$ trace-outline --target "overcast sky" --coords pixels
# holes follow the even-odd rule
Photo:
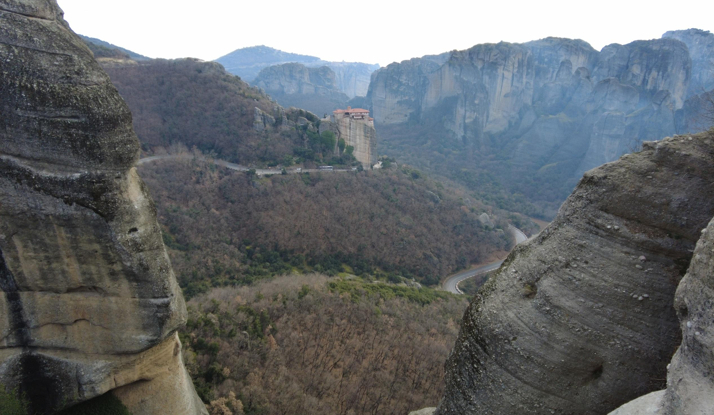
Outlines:
[[[318,2],[307,0],[201,0],[58,0],[74,32],[104,40],[150,57],[172,58],[191,57],[212,60],[239,48],[263,45],[290,52],[317,56],[325,60],[377,63],[383,66],[395,61],[457,49],[465,49],[479,43],[506,41],[521,42],[552,36],[584,39],[598,50],[610,43],[627,43],[633,40],[659,38],[665,31],[692,28],[714,31],[714,0],[647,1],[631,0],[573,1],[538,0],[522,1],[470,1],[462,0],[402,1],[378,0]]]

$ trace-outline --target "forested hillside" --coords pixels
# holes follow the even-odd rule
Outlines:
[[[181,143],[189,147],[195,146],[204,152],[211,152],[224,159],[245,164],[263,161],[279,160],[286,154],[291,154],[294,147],[301,137],[292,129],[279,129],[259,131],[255,129],[256,108],[281,121],[285,114],[269,97],[232,75],[226,73],[220,65],[191,59],[175,60],[157,60],[141,63],[104,63],[104,67],[122,96],[127,101],[134,118],[134,127],[145,151],[155,147]]]
[[[166,242],[180,283],[189,297],[214,286],[248,283],[277,274],[318,271],[332,275],[348,273],[398,282],[405,278],[431,285],[452,271],[483,260],[495,251],[509,249],[512,244],[511,237],[504,230],[508,220],[523,220],[519,216],[493,210],[468,196],[446,188],[407,166],[378,171],[291,174],[263,177],[233,171],[199,159],[172,159],[143,164],[139,170],[156,202]],[[488,212],[492,223],[484,223],[480,216]]]
[[[458,333],[458,322],[468,303],[466,298],[426,289],[408,288],[390,284],[375,284],[355,279],[328,278],[322,275],[290,275],[248,287],[215,289],[189,302],[189,322],[182,339],[185,349],[186,363],[200,396],[207,402],[212,413],[238,414],[404,414],[423,407],[436,405],[443,393],[444,364]]]

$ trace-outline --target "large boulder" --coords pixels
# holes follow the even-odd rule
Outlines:
[[[662,388],[667,366],[681,339],[675,307],[682,313],[686,309],[690,343],[680,349],[680,356],[701,349],[709,334],[705,334],[707,285],[695,281],[682,283],[675,303],[675,290],[686,270],[700,234],[714,214],[714,188],[710,185],[714,172],[714,136],[706,133],[694,136],[678,136],[646,144],[644,150],[587,172],[572,195],[567,199],[553,222],[537,237],[518,246],[473,301],[464,316],[460,335],[447,363],[446,392],[436,414],[604,414],[645,393]],[[680,372],[682,391],[690,393],[706,373],[711,374],[711,354],[696,364],[696,371]],[[702,293],[683,301],[682,290]],[[684,304],[696,297],[696,304]]]
[[[139,144],[132,128],[131,113],[85,44],[70,30],[55,0],[0,0],[0,193],[0,383],[19,390],[29,399],[33,413],[49,412],[84,401],[117,388],[123,388],[120,396],[136,415],[160,413],[195,414],[205,411],[183,367],[176,331],[186,322],[185,305],[163,244],[154,205],[134,167],[139,155]]]

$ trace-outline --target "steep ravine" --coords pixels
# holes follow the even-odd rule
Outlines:
[[[46,414],[111,391],[136,415],[164,413],[197,415],[206,411],[197,396],[182,361],[177,331],[186,321],[186,308],[163,244],[154,205],[135,169],[140,147],[131,125],[131,114],[104,71],[97,64],[88,48],[71,30],[55,0],[0,0],[0,191],[0,384],[12,390],[16,388],[29,400],[31,413]]]
[[[447,364],[446,393],[436,414],[604,414],[641,395],[664,387],[667,366],[682,338],[674,305],[675,291],[689,264],[696,242],[714,214],[714,137],[710,132],[693,136],[679,136],[645,144],[644,150],[587,172],[573,193],[562,206],[555,220],[537,237],[517,247],[474,300],[465,314],[459,338]]]

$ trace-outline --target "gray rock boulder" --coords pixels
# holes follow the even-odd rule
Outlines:
[[[682,282],[675,302],[675,291],[689,264],[695,244],[714,213],[714,189],[708,184],[714,172],[714,136],[702,133],[691,138],[679,136],[645,144],[644,150],[587,172],[572,195],[566,200],[554,221],[539,236],[517,246],[493,278],[484,286],[465,313],[459,338],[446,366],[446,393],[436,414],[604,414],[639,396],[662,388],[667,365],[681,340],[676,308],[682,314],[682,289],[706,293],[706,284]],[[705,297],[686,307],[694,342],[679,352],[702,350],[702,341],[709,342],[708,334],[701,338],[708,317]],[[696,375],[711,373],[711,355],[696,361]],[[703,393],[690,389],[704,379],[682,376],[682,392]],[[678,369],[673,361],[671,373]]]

